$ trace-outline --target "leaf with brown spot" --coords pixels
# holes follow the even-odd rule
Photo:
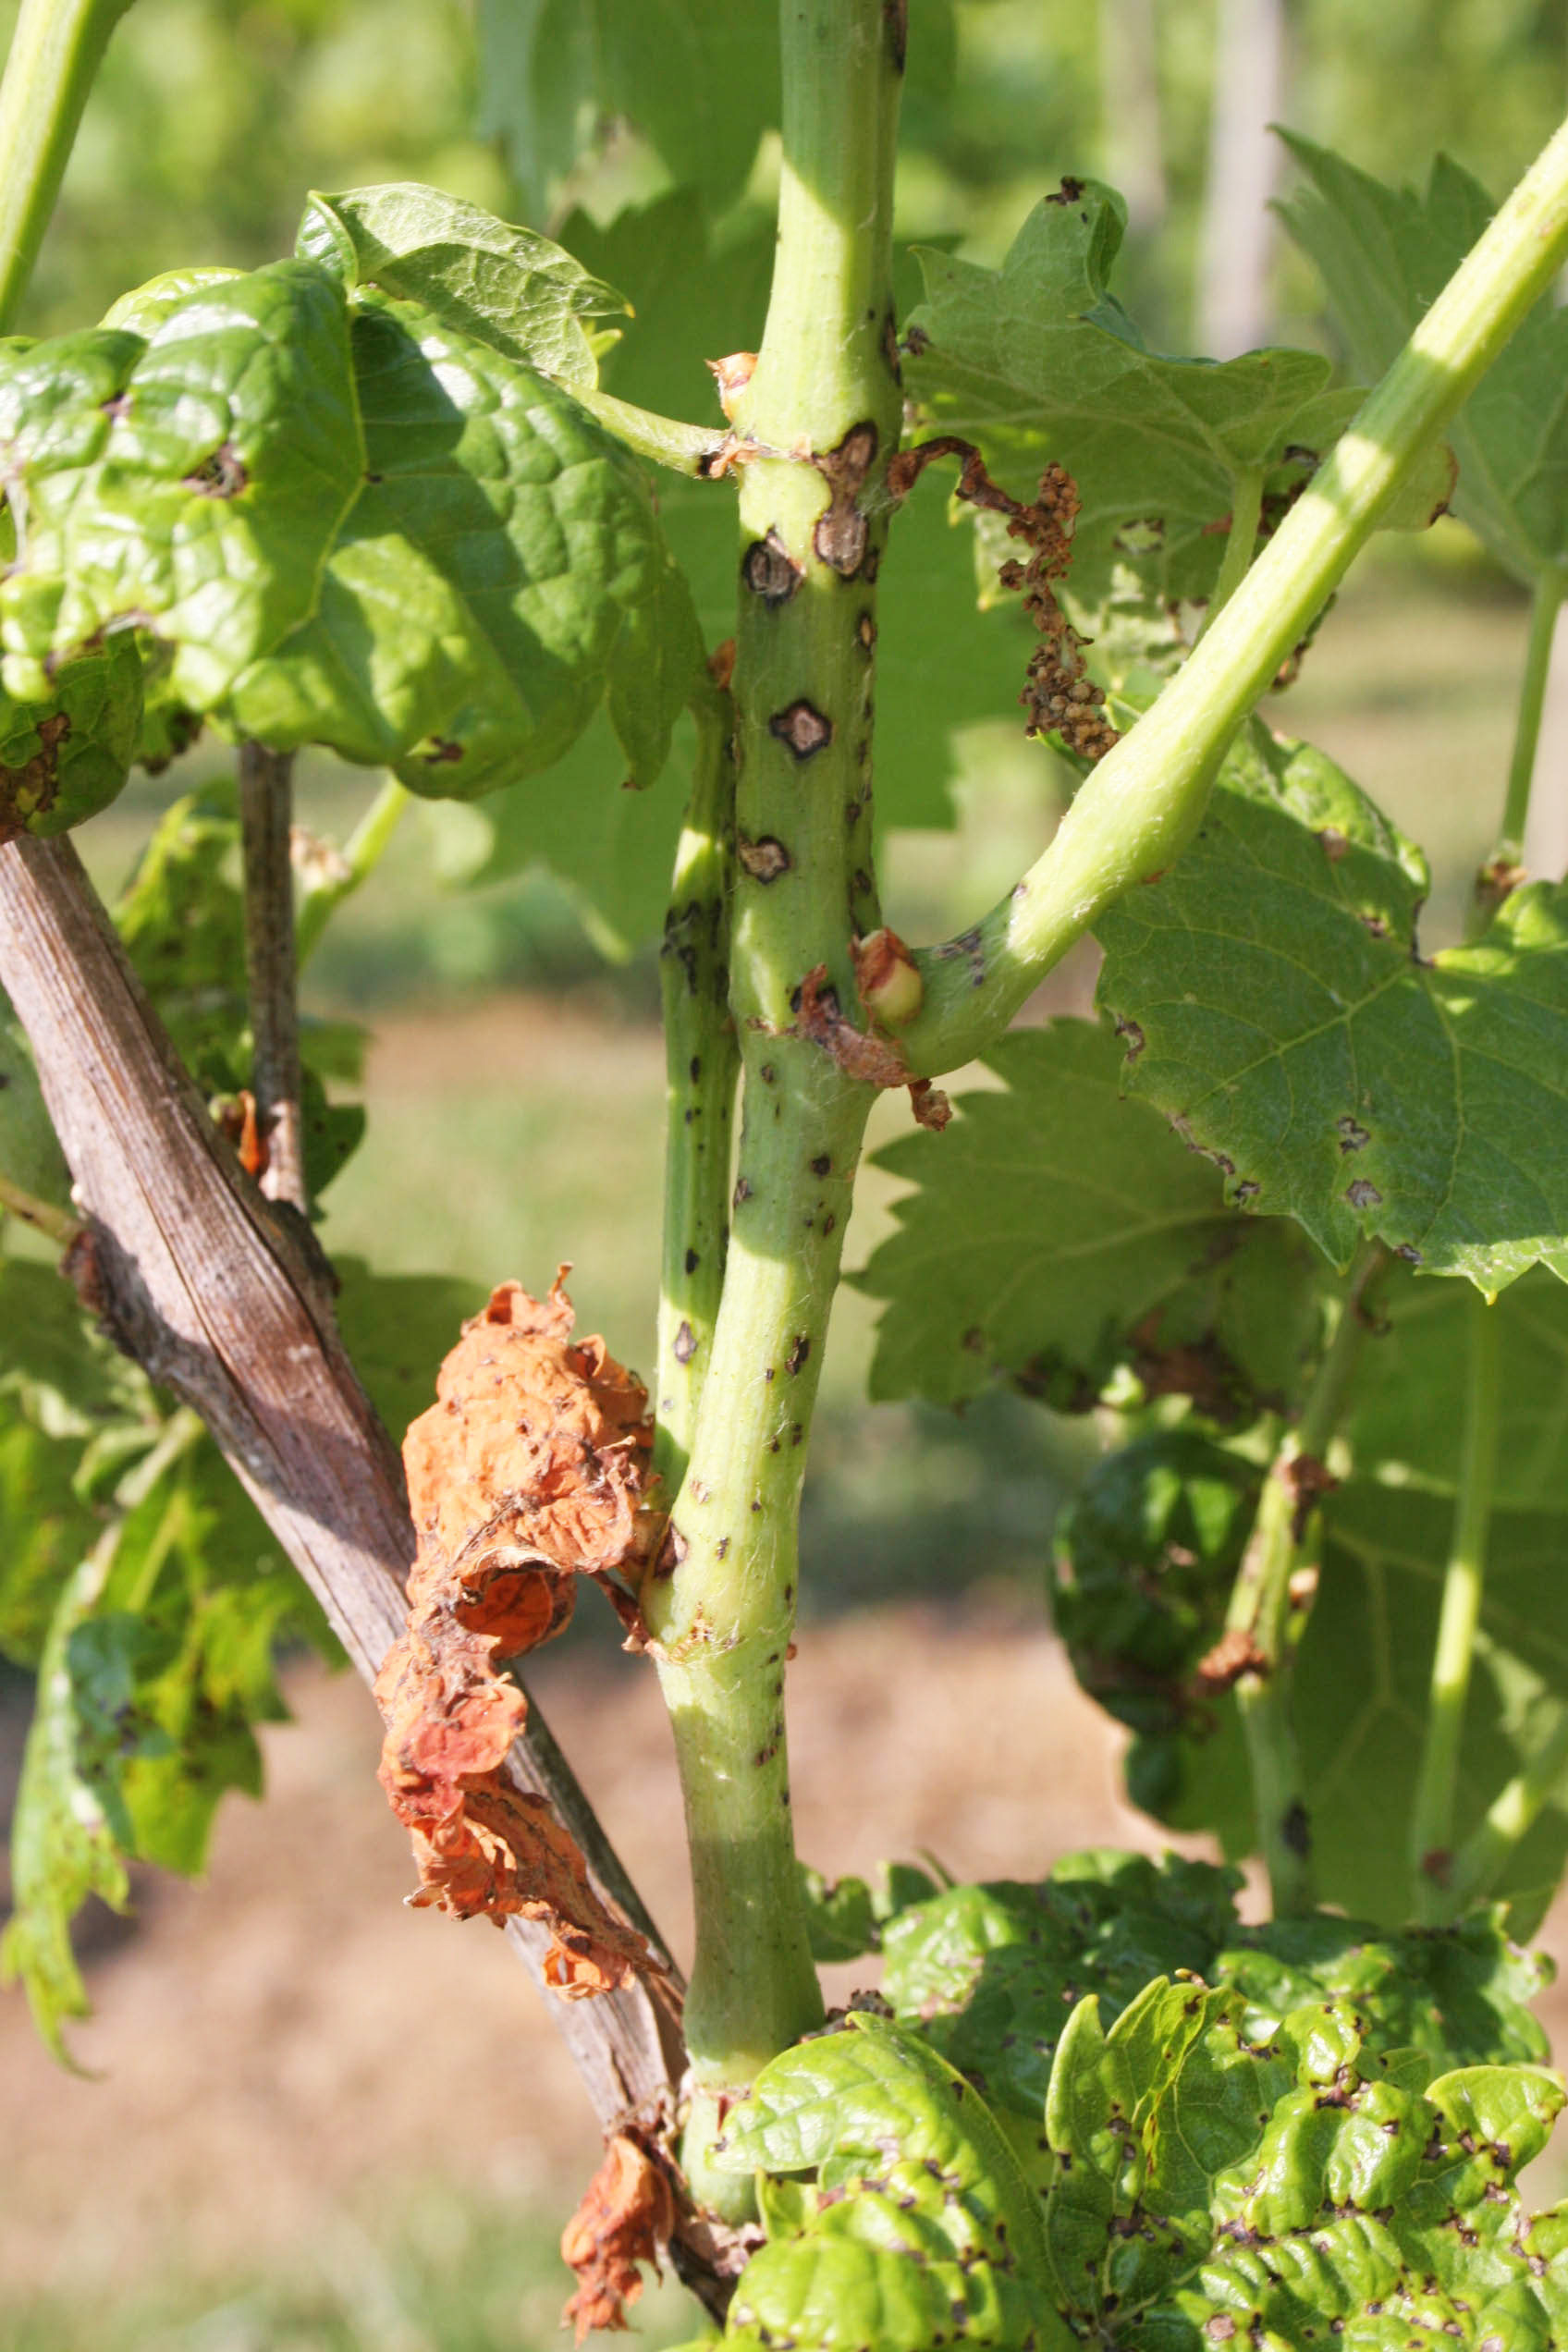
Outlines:
[[[537,1648],[570,1622],[578,1574],[599,1581],[633,1633],[641,1629],[634,1600],[615,1572],[641,1564],[661,1523],[650,1504],[652,1432],[645,1390],[595,1337],[572,1341],[573,1313],[558,1275],[547,1300],[536,1301],[513,1281],[500,1285],[447,1356],[437,1378],[437,1403],[410,1427],[403,1452],[420,1553],[410,1579],[408,1631],[384,1661],[375,1689],[387,1726],[379,1776],[396,1812],[411,1831],[422,1883],[410,1901],[464,1917],[521,1915],[546,1920],[556,1932],[545,1978],[564,1998],[579,1998],[617,1986],[653,1965],[643,1939],[606,1910],[591,1889],[578,1848],[541,1798],[519,1793],[505,1778],[506,1755],[527,1719],[527,1697],[494,1662]]]
[[[637,2266],[642,2260],[653,2263],[656,2272],[675,2220],[674,2200],[668,2176],[631,2138],[622,2135],[610,2139],[603,2161],[560,2240],[562,2258],[578,2275],[579,2285],[563,2311],[563,2323],[573,2322],[578,2345],[594,2330],[620,2331],[626,2329],[625,2306],[637,2300],[644,2285]]]

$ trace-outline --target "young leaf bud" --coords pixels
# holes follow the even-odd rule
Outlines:
[[[739,352],[705,363],[716,379],[720,404],[727,418],[733,421],[740,395],[749,383],[756,364],[757,353]]]
[[[855,941],[852,949],[859,996],[867,1012],[885,1027],[899,1027],[912,1021],[921,1009],[925,985],[909,948],[893,929],[885,926]]]

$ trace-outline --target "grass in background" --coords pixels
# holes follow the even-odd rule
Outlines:
[[[573,2283],[556,2248],[554,2232],[494,2204],[464,2201],[437,2187],[394,2219],[381,2212],[364,2222],[341,2213],[290,2264],[287,2274],[201,2276],[171,2271],[155,2287],[131,2297],[59,2295],[14,2305],[0,2320],[0,2352],[555,2352],[561,2344],[560,2314]],[[662,2286],[651,2285],[631,2314],[638,2340],[650,2352],[692,2337],[703,2324],[699,2308],[668,2275]]]

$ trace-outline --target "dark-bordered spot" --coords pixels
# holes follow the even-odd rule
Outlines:
[[[819,560],[846,579],[853,576],[859,570],[865,555],[869,537],[869,522],[864,513],[854,504],[840,505],[836,499],[820,517],[814,531],[813,546]]]
[[[785,744],[797,761],[804,762],[825,748],[833,739],[833,722],[802,697],[773,715],[768,721],[769,732]]]
[[[224,499],[233,497],[245,489],[249,481],[247,470],[232,444],[225,442],[182,480],[181,486],[202,496]]]
[[[748,875],[764,885],[770,884],[790,869],[792,862],[787,849],[775,836],[765,836],[754,841],[739,835],[735,845],[738,861]]]
[[[776,530],[771,527],[765,537],[753,542],[746,549],[741,559],[741,576],[744,586],[771,608],[778,608],[793,598],[803,574],[803,568],[790,555]]]

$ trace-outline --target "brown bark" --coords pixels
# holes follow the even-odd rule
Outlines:
[[[80,1286],[118,1342],[204,1421],[285,1550],[319,1599],[353,1663],[368,1684],[404,1626],[403,1579],[415,1552],[399,1459],[349,1363],[331,1310],[331,1277],[307,1224],[286,1204],[264,1200],[214,1126],[133,971],[69,841],[23,839],[0,851],[0,977],[28,1033],[89,1234],[76,1263]],[[587,2003],[547,2002],[606,2133],[631,2118],[656,2126],[668,2113],[685,2058],[676,2015],[676,1991],[643,1982]],[[528,1731],[509,1758],[518,1786],[548,1798],[584,1854],[594,1888],[668,1955],[537,1709],[532,1703]],[[513,1917],[507,1929],[538,1981],[548,1929]]]

